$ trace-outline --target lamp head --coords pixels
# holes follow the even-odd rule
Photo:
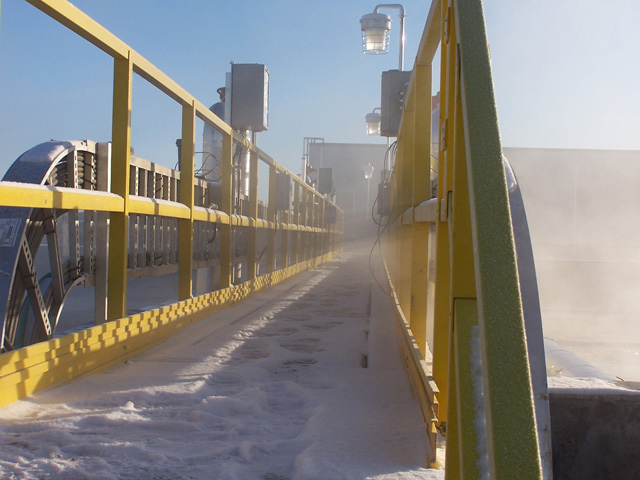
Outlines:
[[[365,118],[367,125],[367,135],[380,135],[381,116],[380,113],[374,112],[366,115]]]
[[[380,13],[365,14],[360,20],[362,33],[363,52],[369,54],[384,54],[389,52],[389,34],[391,27],[391,16]]]

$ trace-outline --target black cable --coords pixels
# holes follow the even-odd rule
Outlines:
[[[378,227],[378,230],[376,238],[369,254],[369,267],[372,277],[378,286],[385,295],[390,295],[390,291],[387,292],[376,276],[372,264],[372,257],[377,244],[378,245],[380,255],[382,258],[381,243],[381,237],[391,223],[391,216],[387,215],[387,221],[384,225],[382,222],[382,215],[381,213],[379,222],[375,217],[375,206],[380,200],[380,188],[372,205],[371,215],[374,222]],[[395,162],[395,158],[397,151],[397,140],[386,150],[383,167],[385,174],[383,184],[390,183],[391,170]],[[392,204],[390,210],[392,213],[395,208],[396,199],[394,195]],[[389,161],[391,169],[386,169],[387,161]],[[391,161],[393,158],[393,164]]]

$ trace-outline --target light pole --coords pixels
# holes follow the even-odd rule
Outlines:
[[[399,30],[400,39],[399,46],[399,70],[404,71],[404,56],[405,36],[404,32],[405,18],[405,11],[403,6],[399,4],[381,4],[376,6],[373,13],[365,15],[360,19],[362,33],[364,53],[371,54],[383,54],[388,53],[389,43],[389,33],[391,26],[391,19],[389,15],[378,13],[379,9],[395,9],[399,10],[400,25]]]

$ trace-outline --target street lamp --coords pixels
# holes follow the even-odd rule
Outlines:
[[[380,135],[381,115],[379,112],[382,110],[379,108],[375,108],[372,112],[366,115],[365,118],[367,126],[367,135]]]
[[[374,168],[369,161],[367,166],[363,167],[364,176],[367,181],[367,195],[366,199],[365,218],[369,217],[368,216],[370,206],[369,201],[370,203],[370,181],[373,175]]]
[[[399,66],[399,70],[403,72],[404,64],[404,53],[405,37],[404,33],[405,15],[405,11],[403,6],[399,4],[381,4],[376,6],[373,13],[364,15],[360,20],[362,33],[364,53],[373,54],[381,54],[388,53],[389,43],[389,34],[391,26],[391,20],[390,16],[378,12],[379,9],[395,9],[399,10],[400,27]]]
[[[361,25],[363,46],[364,53],[369,54],[388,54],[391,23],[391,19],[389,15],[378,13],[371,13],[363,16],[360,21]]]

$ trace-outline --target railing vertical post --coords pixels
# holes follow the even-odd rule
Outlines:
[[[482,386],[477,377],[477,368],[476,364],[480,355],[476,303],[475,299],[457,298],[453,302],[454,327],[452,347],[455,365],[451,385],[455,385],[458,409],[450,409],[450,414],[455,411],[457,427],[447,430],[451,432],[455,429],[459,440],[456,444],[460,446],[458,457],[460,478],[481,478],[483,473],[478,467],[486,462],[486,450],[480,450],[480,440],[485,432],[478,415],[482,406],[477,404],[478,400],[482,398]]]
[[[450,335],[449,329],[450,323],[450,260],[448,215],[451,209],[452,169],[449,159],[453,137],[448,116],[450,111],[453,118],[454,76],[453,71],[456,51],[454,32],[452,32],[453,17],[449,0],[443,0],[442,7],[441,73],[440,84],[441,94],[440,117],[439,122],[442,127],[439,131],[438,180],[438,220],[436,226],[436,286],[434,298],[433,374],[434,379],[440,390],[439,405],[439,422],[447,422],[448,408],[448,386]]]
[[[249,194],[249,217],[252,218],[252,223],[249,227],[248,236],[247,270],[247,280],[251,280],[256,278],[257,270],[257,241],[258,195],[258,169],[259,157],[257,151],[253,149],[250,151]]]
[[[318,212],[317,197],[314,191],[310,191],[311,207],[311,226],[312,228],[310,250],[310,258],[314,260],[317,256],[317,243],[318,235],[317,231],[318,221]]]
[[[179,246],[178,251],[179,273],[178,300],[185,300],[192,297],[193,265],[193,253],[194,249],[193,242],[194,237],[193,232],[194,185],[195,159],[195,102],[182,106],[182,132],[180,166],[180,178],[179,201],[190,209],[190,215],[188,219],[180,219],[179,224]]]
[[[221,210],[228,215],[229,223],[224,223],[220,225],[220,288],[223,289],[232,286],[232,233],[233,219],[232,196],[232,156],[233,136],[233,132],[223,132],[222,151],[221,186]]]
[[[289,225],[291,222],[291,211],[288,207],[282,214],[283,218],[281,219],[283,227],[281,230],[281,268],[285,268],[289,266],[289,238],[290,234]]]
[[[430,198],[430,145],[431,123],[431,82],[432,70],[430,65],[416,65],[414,69],[415,80],[413,84],[415,89],[413,97],[414,101],[414,131],[413,144],[414,156],[412,176],[413,187],[412,191],[413,195],[412,204],[416,206]],[[427,329],[427,302],[429,251],[429,239],[430,223],[414,222],[412,226],[411,255],[411,289],[410,326],[422,354],[426,357]]]
[[[320,197],[320,228],[322,231],[320,234],[320,255],[324,255],[327,251],[327,199],[323,197]]]
[[[449,385],[455,384],[456,402],[450,402],[449,414],[455,413],[459,441],[453,455],[458,459],[461,478],[479,478],[478,466],[482,461],[477,438],[486,434],[477,418],[478,412],[482,407],[476,403],[482,396],[481,378],[474,378],[472,368],[474,361],[479,362],[479,347],[480,343],[477,326],[475,273],[470,211],[470,201],[462,107],[459,94],[459,79],[458,62],[454,62],[454,111],[450,113],[453,144],[448,147],[452,168],[453,181],[452,208],[449,222],[451,261],[450,273],[451,277],[450,307],[451,311],[450,337],[451,361],[449,368]],[[478,346],[476,359],[473,344],[474,340]],[[447,426],[449,431],[456,427]],[[473,334],[476,330],[475,340]]]
[[[399,193],[398,226],[398,234],[399,238],[397,254],[398,268],[398,284],[397,292],[400,305],[407,321],[411,322],[410,314],[411,294],[411,259],[412,225],[404,225],[404,212],[411,207],[412,196],[413,154],[413,140],[415,133],[413,129],[414,110],[412,105],[405,105],[402,128],[398,138],[398,154],[397,165],[399,162],[402,188]]]
[[[301,225],[300,224],[300,195],[301,185],[298,181],[294,181],[294,202],[293,219],[292,223],[297,226]],[[296,264],[300,261],[299,256],[299,252],[300,234],[299,230],[293,230],[292,233],[292,256],[291,263]]]
[[[312,231],[310,235],[310,258],[314,260],[317,256],[317,221],[318,217],[317,212],[317,198],[314,191],[310,192],[311,209],[310,226],[312,227]]]
[[[308,260],[307,251],[307,241],[308,237],[307,235],[306,228],[308,221],[308,190],[305,184],[301,184],[301,211],[300,224],[303,228],[300,234],[300,238],[299,257],[300,261]]]
[[[276,264],[276,259],[275,255],[276,245],[276,233],[277,229],[276,220],[277,211],[276,209],[277,187],[277,169],[275,165],[269,165],[269,189],[268,198],[267,219],[269,223],[269,227],[267,233],[267,273],[275,272]]]
[[[128,58],[114,58],[114,79],[113,94],[111,188],[112,192],[123,197],[124,201],[123,211],[111,213],[110,218],[109,238],[108,311],[108,320],[114,320],[126,316],[128,224],[128,211],[130,164],[131,116],[133,62],[129,51]]]
[[[506,177],[503,162],[491,72],[490,57],[481,0],[456,2],[455,19],[460,48],[461,81],[460,92],[463,108],[468,179],[471,196],[472,227],[477,270],[476,283],[481,294],[478,304],[478,320],[480,332],[483,380],[483,394],[486,420],[489,473],[491,478],[537,479],[543,477],[537,434],[526,337]]]

